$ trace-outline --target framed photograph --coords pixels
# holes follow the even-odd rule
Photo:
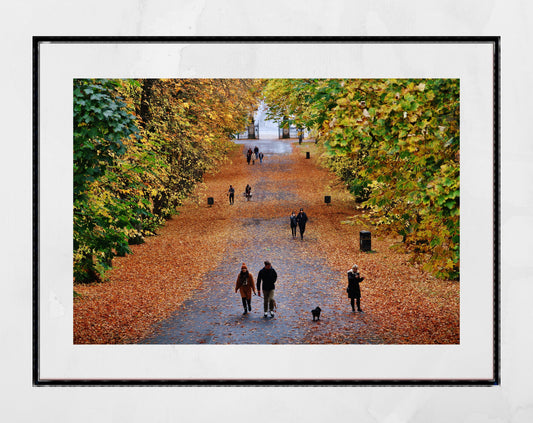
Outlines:
[[[33,252],[33,382],[35,386],[66,385],[205,385],[488,386],[500,384],[499,265],[500,39],[489,37],[34,37],[33,42]]]

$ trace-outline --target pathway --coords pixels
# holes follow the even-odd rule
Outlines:
[[[236,201],[245,212],[234,214],[238,228],[226,246],[225,259],[205,275],[201,289],[181,306],[171,317],[159,323],[150,336],[140,342],[146,344],[297,344],[314,343],[316,339],[328,338],[326,334],[343,332],[352,339],[360,327],[371,322],[371,316],[365,313],[352,313],[347,299],[339,291],[339,280],[346,276],[329,268],[323,258],[311,253],[309,247],[320,242],[318,235],[313,229],[312,215],[303,240],[293,239],[288,224],[288,215],[265,217],[263,211],[267,204],[283,210],[282,215],[296,204],[306,207],[305,202],[289,184],[278,185],[280,171],[289,177],[293,163],[290,156],[291,146],[287,141],[271,140],[262,140],[251,144],[259,146],[266,156],[264,164],[249,165],[248,171],[254,172],[253,201],[247,202],[236,192]],[[246,263],[255,281],[265,259],[269,259],[279,275],[275,293],[278,308],[274,318],[263,318],[263,299],[257,296],[252,297],[252,312],[244,316],[239,293],[234,292],[236,277],[242,263]],[[364,338],[356,338],[356,343],[375,344],[384,342],[366,327]],[[322,310],[321,321],[312,321],[311,309],[320,306]]]

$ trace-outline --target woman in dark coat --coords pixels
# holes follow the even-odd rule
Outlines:
[[[243,263],[239,274],[236,282],[235,293],[239,290],[241,295],[244,312],[243,314],[247,314],[251,309],[251,302],[252,292],[256,294],[255,286],[252,274],[248,270],[245,264]]]
[[[354,264],[351,270],[348,271],[348,286],[347,291],[349,299],[350,297],[351,303],[352,311],[355,312],[354,298],[356,301],[357,307],[357,311],[362,311],[360,306],[360,302],[361,294],[359,283],[363,281],[365,277],[361,277],[358,271],[358,266]]]
[[[296,220],[297,215],[296,214],[293,210],[290,216],[290,225],[293,238],[296,238],[297,232],[296,230],[297,226],[297,218]]]

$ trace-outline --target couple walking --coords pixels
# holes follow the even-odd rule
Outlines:
[[[228,191],[229,203],[230,205],[234,204],[235,193],[235,189],[231,184]],[[245,189],[245,193],[244,194],[247,200],[249,201],[252,196],[251,191],[251,186],[248,184],[247,184]]]
[[[263,287],[264,309],[264,317],[274,317],[275,302],[274,297],[275,283],[277,279],[277,273],[272,267],[270,261],[265,261],[263,269],[260,270],[257,277],[257,295],[261,298],[261,286]],[[240,293],[244,310],[243,314],[247,314],[251,309],[251,303],[252,293],[256,295],[256,288],[252,274],[248,271],[247,266],[243,263],[239,274],[236,281],[235,292],[240,291]]]
[[[303,210],[303,208],[301,208],[299,214],[298,212],[298,216],[293,210],[290,216],[290,224],[293,238],[296,238],[296,228],[298,227],[300,231],[300,235],[302,240],[303,240],[303,236],[308,218],[306,214]]]

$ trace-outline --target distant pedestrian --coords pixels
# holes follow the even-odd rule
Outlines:
[[[299,132],[299,142],[300,146],[302,144],[303,136],[303,132],[301,129]]]
[[[274,317],[275,300],[274,299],[275,283],[277,279],[277,273],[272,267],[270,261],[265,261],[264,264],[265,264],[264,268],[259,271],[257,278],[257,292],[260,297],[261,295],[261,283],[263,286],[264,310],[264,317]]]
[[[297,232],[297,216],[295,212],[296,211],[292,211],[290,217],[290,225],[293,238],[293,239],[296,238]]]
[[[251,273],[248,271],[247,266],[243,263],[241,267],[241,271],[238,275],[235,288],[235,293],[240,290],[240,293],[244,310],[243,314],[247,314],[251,309],[251,304],[252,292],[256,294],[253,277]]]
[[[252,153],[253,155],[251,148],[249,148],[247,152],[246,158],[247,162],[248,166],[249,165],[252,157]]]
[[[262,163],[264,156],[263,152],[261,152],[260,151],[259,156],[260,163]]]
[[[234,189],[231,184],[228,191],[229,201],[229,205],[234,204],[234,199],[235,189]]]
[[[251,187],[248,183],[245,188],[245,193],[244,193],[247,200],[248,201],[250,200],[252,196],[251,191]]]
[[[308,218],[306,214],[301,207],[300,211],[297,216],[296,219],[299,229],[301,237],[302,241],[303,239],[303,235],[305,231]]]
[[[354,300],[356,301],[357,311],[361,312],[362,310],[360,306],[361,291],[360,288],[359,283],[363,281],[365,277],[361,277],[356,264],[354,264],[351,270],[348,271],[348,282],[347,293],[351,303],[352,311],[355,312],[355,307]]]
[[[258,159],[259,149],[256,145],[254,148],[254,150],[255,158]]]

